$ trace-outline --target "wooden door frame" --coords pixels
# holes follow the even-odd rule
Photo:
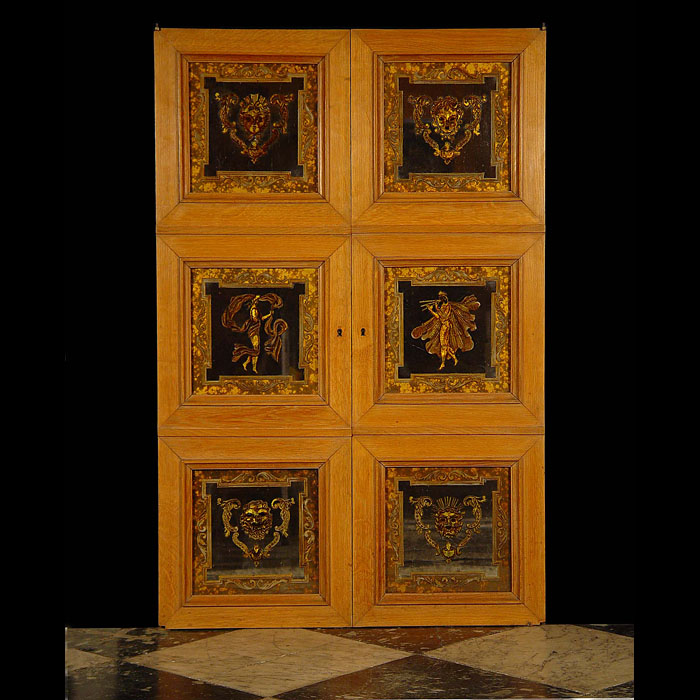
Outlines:
[[[353,439],[353,626],[492,625],[513,625],[538,624],[545,620],[544,535],[544,437],[534,435],[403,435],[399,436],[363,435]],[[512,593],[441,593],[439,602],[428,604],[419,601],[425,596],[403,594],[396,603],[397,596],[387,596],[379,589],[385,549],[383,462],[401,461],[441,464],[445,462],[495,460],[513,464],[511,525]]]
[[[155,63],[156,187],[156,232],[165,234],[260,233],[268,230],[276,234],[350,233],[350,60],[350,30],[257,30],[224,29],[210,30],[165,28],[154,33]],[[183,86],[183,63],[199,58],[211,61],[267,62],[301,60],[322,66],[323,79],[320,86],[319,125],[319,178],[323,180],[320,194],[274,197],[259,195],[232,196],[225,201],[201,201],[186,199],[183,190],[183,155],[186,151],[183,130],[189,111],[187,99]]]
[[[351,624],[352,541],[351,526],[351,447],[349,438],[272,438],[218,437],[214,438],[162,437],[159,444],[159,624],[171,628],[290,627],[337,627]],[[212,604],[203,604],[188,597],[187,575],[191,571],[192,517],[187,499],[188,485],[193,465],[244,465],[246,469],[271,460],[282,469],[289,467],[285,463],[321,463],[322,484],[319,488],[320,509],[319,528],[321,535],[320,564],[322,571],[320,592],[316,595],[256,595],[226,596]],[[263,605],[275,612],[273,617],[261,616]]]
[[[544,620],[544,337],[544,180],[545,32],[535,29],[373,30],[215,30],[165,29],[155,32],[156,217],[158,340],[159,530],[159,622],[169,628],[539,624]],[[319,191],[284,195],[258,194],[190,196],[185,185],[189,102],[185,64],[192,59],[267,63],[298,60],[319,67]],[[454,593],[428,604],[425,597],[386,595],[379,589],[383,545],[382,469],[393,460],[422,463],[496,461],[512,468],[512,591],[505,593]],[[379,380],[384,327],[380,300],[382,264],[410,260],[437,265],[510,265],[512,282],[510,391],[498,395],[383,397]],[[233,469],[273,461],[283,469],[297,463],[319,463],[323,540],[319,556],[324,571],[319,594],[223,595],[220,600],[197,599],[188,593],[192,540],[191,465],[211,464]],[[191,268],[207,265],[225,267],[323,267],[320,349],[323,390],[312,396],[193,397],[189,390]],[[383,87],[379,68],[384,60],[508,62],[512,86],[510,146],[514,170],[509,192],[382,192]]]
[[[158,291],[158,377],[159,387],[158,422],[160,435],[349,435],[351,402],[350,389],[350,304],[330,304],[330,298],[350,299],[350,242],[347,236],[312,236],[300,234],[291,239],[286,236],[268,234],[256,236],[167,235],[157,237]],[[325,271],[321,287],[319,344],[322,349],[319,360],[324,378],[323,395],[253,397],[194,397],[188,393],[190,358],[191,292],[189,288],[189,265],[282,266],[286,263],[296,266],[323,266]]]
[[[536,29],[454,29],[422,30],[352,29],[352,123],[354,133],[352,143],[352,232],[371,234],[385,232],[419,233],[474,232],[544,232],[545,54],[546,32]],[[382,193],[380,185],[383,165],[383,84],[379,73],[381,60],[402,60],[415,57],[422,61],[501,61],[511,63],[515,87],[511,104],[514,126],[511,150],[517,166],[517,181],[513,195],[423,193]]]

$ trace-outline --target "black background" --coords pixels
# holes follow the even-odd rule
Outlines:
[[[297,12],[275,10],[254,24],[234,5],[203,7],[148,1],[70,10],[65,27],[64,93],[65,97],[66,388],[65,395],[65,623],[72,626],[124,627],[157,625],[156,305],[155,292],[153,81],[152,33],[156,21],[163,27],[233,28],[246,26],[289,27],[538,27],[545,21],[548,30],[547,125],[547,461],[546,494],[547,543],[547,620],[551,623],[627,623],[633,620],[634,590],[633,550],[635,353],[632,337],[633,312],[620,299],[633,297],[635,239],[632,143],[624,100],[600,122],[592,118],[591,94],[603,92],[601,104],[613,104],[617,82],[606,79],[633,54],[635,7],[632,3],[493,3],[486,9],[461,5],[459,13],[424,12],[407,15],[401,5],[383,4],[381,11],[345,4],[342,16],[328,13],[332,5],[294,4]]]

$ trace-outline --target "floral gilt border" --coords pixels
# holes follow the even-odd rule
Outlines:
[[[386,593],[506,592],[511,590],[510,522],[511,504],[511,481],[510,468],[506,466],[455,466],[451,467],[387,467],[385,480],[386,498]],[[498,480],[498,489],[492,492],[493,504],[493,550],[492,563],[498,567],[498,578],[488,579],[481,572],[437,573],[415,573],[405,578],[399,577],[398,570],[403,560],[403,517],[402,494],[398,489],[398,480],[408,480],[410,484],[456,485],[482,484],[487,480]]]
[[[189,186],[191,192],[199,194],[224,194],[313,193],[318,192],[319,125],[318,118],[318,82],[319,70],[317,64],[283,63],[189,62],[188,67],[189,97],[189,145],[190,149]],[[293,177],[290,173],[222,172],[215,177],[205,177],[204,167],[208,161],[208,107],[207,92],[203,85],[205,76],[227,81],[258,82],[286,82],[295,77],[304,77],[305,89],[299,92],[298,120],[299,126],[298,161],[304,168],[304,174],[300,177]]]
[[[192,471],[192,529],[193,545],[192,592],[196,595],[229,595],[299,593],[312,594],[319,592],[318,481],[318,471],[314,469],[210,469],[200,469]],[[220,576],[217,580],[207,581],[207,572],[211,567],[211,543],[209,537],[214,516],[210,496],[205,493],[206,483],[212,482],[239,487],[272,486],[282,487],[294,481],[303,481],[306,487],[299,504],[295,504],[299,515],[299,565],[304,571],[304,579],[295,579],[288,575],[255,575],[251,565],[251,575]]]
[[[511,107],[510,63],[420,62],[384,62],[384,192],[424,192],[481,193],[510,191],[511,156],[510,139]],[[492,163],[497,166],[498,172],[496,179],[485,179],[480,174],[464,173],[449,174],[411,173],[409,179],[398,179],[398,168],[403,162],[403,118],[402,93],[399,89],[399,77],[408,77],[411,82],[451,83],[460,82],[482,83],[485,76],[494,76],[498,78],[498,90],[494,93],[491,117],[492,123]]]
[[[319,276],[317,268],[191,268],[192,393],[196,395],[272,395],[317,394],[319,390]],[[204,294],[204,281],[217,281],[222,284],[255,288],[281,286],[290,286],[298,282],[306,284],[305,294],[300,297],[299,319],[300,323],[300,344],[299,367],[305,369],[305,381],[293,381],[290,376],[239,376],[221,377],[217,382],[207,382],[206,370],[211,364],[211,319],[210,300]]]
[[[384,389],[385,393],[494,393],[510,391],[510,368],[511,360],[510,343],[511,271],[509,266],[453,266],[447,267],[428,266],[424,267],[388,267],[384,268],[385,324],[385,358]],[[491,351],[492,363],[497,369],[495,378],[474,374],[414,374],[408,379],[397,379],[397,367],[402,364],[403,332],[403,309],[397,283],[402,280],[427,284],[478,284],[490,280],[496,280],[496,292],[493,296],[492,304]]]

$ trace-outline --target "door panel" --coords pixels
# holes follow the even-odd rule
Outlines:
[[[300,31],[280,30],[207,30],[163,29],[155,33],[157,174],[157,231],[161,233],[259,233],[268,230],[274,233],[349,233],[350,204],[349,149],[349,32],[341,30]]]
[[[467,432],[543,432],[543,313],[541,275],[544,248],[538,235],[514,234],[503,237],[480,235],[412,235],[383,234],[353,236],[353,290],[353,429],[355,433],[405,432],[438,433]]]
[[[168,627],[191,627],[270,626],[266,607],[275,612],[274,626],[344,625],[350,622],[351,553],[350,456],[349,439],[205,438],[162,438],[160,442],[160,622]]]
[[[159,238],[159,273],[160,435],[223,434],[273,435],[286,434],[350,434],[350,307],[329,302],[333,299],[350,297],[350,243],[342,236],[242,236],[233,237],[213,236],[172,236]]]
[[[541,436],[364,436],[353,438],[353,501],[354,603],[353,624],[362,626],[444,624],[537,624],[544,619],[544,542],[542,493],[543,485],[543,440]]]
[[[352,31],[352,125],[362,124],[353,137],[353,233],[405,232],[544,232],[544,32],[534,29],[512,30],[361,30]]]
[[[406,599],[402,594],[411,594],[418,600],[437,602],[432,594],[478,592],[510,593],[511,589],[510,514],[512,464],[489,464],[464,462],[437,466],[415,463],[385,465],[384,520],[385,550],[383,587],[386,601]]]

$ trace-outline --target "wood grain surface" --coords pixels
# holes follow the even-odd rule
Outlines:
[[[159,525],[159,624],[174,628],[448,625],[526,625],[544,622],[544,254],[545,32],[538,29],[350,30],[234,30],[164,29],[155,33],[156,216],[158,345]],[[181,72],[184,60],[306,61],[323,64],[319,102],[321,195],[183,196],[183,126],[187,109]],[[316,595],[188,596],[191,517],[187,499],[190,464],[274,461],[281,468],[302,461],[320,463],[320,593]],[[510,61],[512,80],[512,193],[385,193],[381,192],[383,98],[379,60]],[[195,396],[191,395],[189,266],[322,266],[319,393],[312,396]],[[511,591],[506,593],[385,594],[382,590],[384,464],[403,460],[432,464],[494,460],[511,464]],[[384,395],[382,385],[384,345],[382,265],[402,263],[420,265],[507,265],[511,267],[511,391],[495,395]]]

